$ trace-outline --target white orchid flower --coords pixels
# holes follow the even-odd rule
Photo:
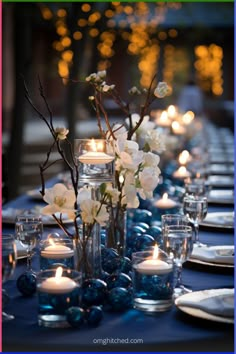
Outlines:
[[[147,143],[152,151],[156,151],[158,153],[165,151],[165,143],[163,138],[161,134],[158,130],[150,130],[148,131],[147,131],[144,138],[146,143]]]
[[[88,186],[84,186],[78,190],[77,201],[79,205],[82,201],[86,200],[91,199],[91,188]]]
[[[111,184],[108,184],[106,187],[106,192],[105,190],[106,194],[108,194],[111,198],[113,206],[114,205],[119,201],[119,197],[121,192],[119,191],[115,188],[113,188]]]
[[[155,189],[158,184],[159,180],[159,175],[155,172],[157,172],[155,168],[150,167],[146,167],[140,172],[139,173],[139,179],[141,187],[142,188],[146,191],[151,192]]]
[[[169,88],[166,82],[159,82],[157,86],[154,91],[154,95],[158,98],[162,98],[166,96],[169,90]]]
[[[69,132],[69,130],[64,127],[58,127],[54,129],[56,130],[55,131],[57,135],[57,139],[61,140],[65,140],[66,139]]]
[[[101,225],[101,226],[105,226],[109,218],[109,215],[106,209],[106,206],[104,205],[101,206],[101,204],[99,201],[89,200],[83,200],[80,205],[82,222],[86,223],[91,224],[95,221]]]
[[[72,190],[67,189],[64,184],[60,183],[56,184],[51,188],[45,190],[45,194],[43,198],[43,199],[48,205],[44,207],[41,211],[43,214],[47,214],[51,215],[57,213],[57,212],[61,213],[65,213],[67,214],[69,219],[74,219],[75,215],[75,211],[74,206],[76,199],[74,191]]]
[[[137,196],[137,191],[134,185],[125,185],[124,188],[125,197],[123,199],[123,204],[127,204],[127,207],[130,208],[138,208],[139,204],[139,200]]]
[[[155,154],[151,152],[147,152],[149,153],[144,153],[144,158],[143,165],[146,167],[157,167],[160,161],[160,159],[159,155]],[[159,173],[161,172],[159,169]]]
[[[147,115],[145,116],[144,116],[141,124],[137,130],[138,134],[142,134],[140,133],[145,132],[148,130],[154,129],[155,125],[155,123],[150,121],[150,117]],[[131,115],[132,126],[135,127],[140,120],[140,115],[136,113],[135,113]],[[125,122],[129,127],[129,118],[126,118]]]

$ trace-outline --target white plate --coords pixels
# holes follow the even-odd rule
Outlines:
[[[234,227],[234,212],[216,212],[214,213],[208,213],[205,219],[201,222],[200,221],[200,225],[209,227],[220,228],[233,229]]]
[[[4,223],[11,224],[15,224],[15,219],[17,215],[24,214],[24,212],[27,210],[23,209],[8,208],[2,210],[2,222]],[[45,226],[56,225],[57,225],[57,223],[54,218],[50,215],[41,215],[42,217],[42,221]],[[67,214],[62,214],[62,219],[64,224],[66,224],[73,223],[73,220],[67,218]],[[38,215],[40,214],[40,211],[36,212],[36,210],[31,210],[32,213]],[[60,214],[58,214],[58,217],[60,217]]]
[[[234,191],[232,190],[225,189],[221,189],[217,190],[211,190],[209,193],[208,198],[208,202],[214,204],[234,204]]]
[[[38,191],[40,190],[34,189],[32,190],[30,190],[26,192],[26,195],[36,200],[44,201],[43,200],[43,198],[40,192]]]
[[[234,246],[232,245],[221,245],[223,246],[195,247],[194,248],[191,256],[188,260],[189,262],[194,263],[210,266],[225,268],[234,268]]]
[[[211,175],[213,176],[209,176],[208,181],[208,182],[211,186],[218,187],[234,187],[234,178],[231,176]]]
[[[185,306],[181,306],[177,304],[180,300],[186,300],[198,303],[201,300],[209,298],[214,296],[221,295],[230,295],[234,294],[234,289],[209,289],[211,290],[206,290],[189,293],[185,294],[181,296],[175,300],[175,305],[182,311],[192,316],[200,318],[218,322],[229,323],[233,324],[234,322],[234,318],[219,316],[211,314],[199,309]]]
[[[209,170],[210,174],[217,175],[215,174],[224,175],[233,175],[234,173],[234,167],[233,165],[221,164],[211,164],[209,168]]]

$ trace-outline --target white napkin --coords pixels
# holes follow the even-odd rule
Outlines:
[[[215,246],[209,247],[205,246],[201,247],[194,247],[190,258],[197,259],[208,262],[224,264],[234,264],[234,247],[233,245],[231,246]]]
[[[214,296],[203,299],[197,302],[179,298],[177,302],[178,306],[183,306],[200,309],[207,313],[219,316],[228,317],[234,317],[234,294],[223,294],[215,296]]]

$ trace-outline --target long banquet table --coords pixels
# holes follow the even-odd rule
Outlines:
[[[26,351],[76,352],[85,351],[133,351],[198,352],[234,352],[234,336],[233,325],[206,320],[188,315],[182,312],[174,305],[170,311],[162,312],[152,316],[133,309],[120,313],[106,312],[102,321],[96,328],[90,328],[85,325],[79,329],[68,328],[64,329],[39,328],[37,321],[37,295],[30,297],[23,297],[16,287],[16,278],[25,271],[26,261],[20,260],[17,265],[13,279],[9,280],[4,286],[10,296],[10,300],[4,311],[15,314],[15,319],[2,324],[2,344],[4,352],[13,351],[19,352]],[[234,288],[234,282],[233,270],[228,269],[199,265],[188,262],[184,265],[183,276],[183,283],[194,291],[206,289],[225,288]],[[201,241],[211,245],[234,245],[234,236],[233,231],[205,228],[200,228]],[[6,208],[32,208],[36,203],[25,194],[3,206]],[[209,212],[224,211],[232,211],[234,207],[214,206],[209,206]],[[14,225],[3,224],[3,232],[14,232]],[[57,229],[54,227],[44,227],[45,235]],[[34,257],[35,267],[37,267],[37,257]]]

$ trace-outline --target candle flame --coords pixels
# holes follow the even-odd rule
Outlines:
[[[153,254],[153,259],[157,259],[158,257],[159,251],[158,246],[159,245],[155,244]]]
[[[96,146],[95,140],[93,138],[90,142],[90,144],[92,151],[96,151],[95,152],[97,151]]]
[[[187,162],[189,158],[189,154],[190,155],[188,151],[187,150],[183,150],[179,155],[179,162],[181,165],[185,165]]]
[[[200,179],[199,178],[201,177],[201,175],[198,171],[196,174],[196,178]]]
[[[168,198],[168,193],[164,193],[162,197],[163,200],[167,200]]]
[[[175,117],[174,116],[176,113],[176,109],[174,105],[170,105],[167,110],[168,111],[168,115],[171,117]]]
[[[57,282],[61,277],[63,272],[63,268],[61,266],[57,268],[56,271],[55,278]]]
[[[174,130],[179,128],[180,126],[179,122],[175,121],[173,122],[172,123],[172,127]]]
[[[191,123],[193,121],[194,117],[194,113],[191,111],[187,111],[182,117],[182,119],[183,123],[187,125]]]
[[[55,243],[52,238],[48,238],[50,239],[48,240],[51,246],[55,246]]]
[[[161,114],[160,119],[160,121],[167,121],[168,117],[167,111],[164,110]]]
[[[180,168],[179,166],[179,172],[185,174],[187,170],[185,166],[181,166]]]

